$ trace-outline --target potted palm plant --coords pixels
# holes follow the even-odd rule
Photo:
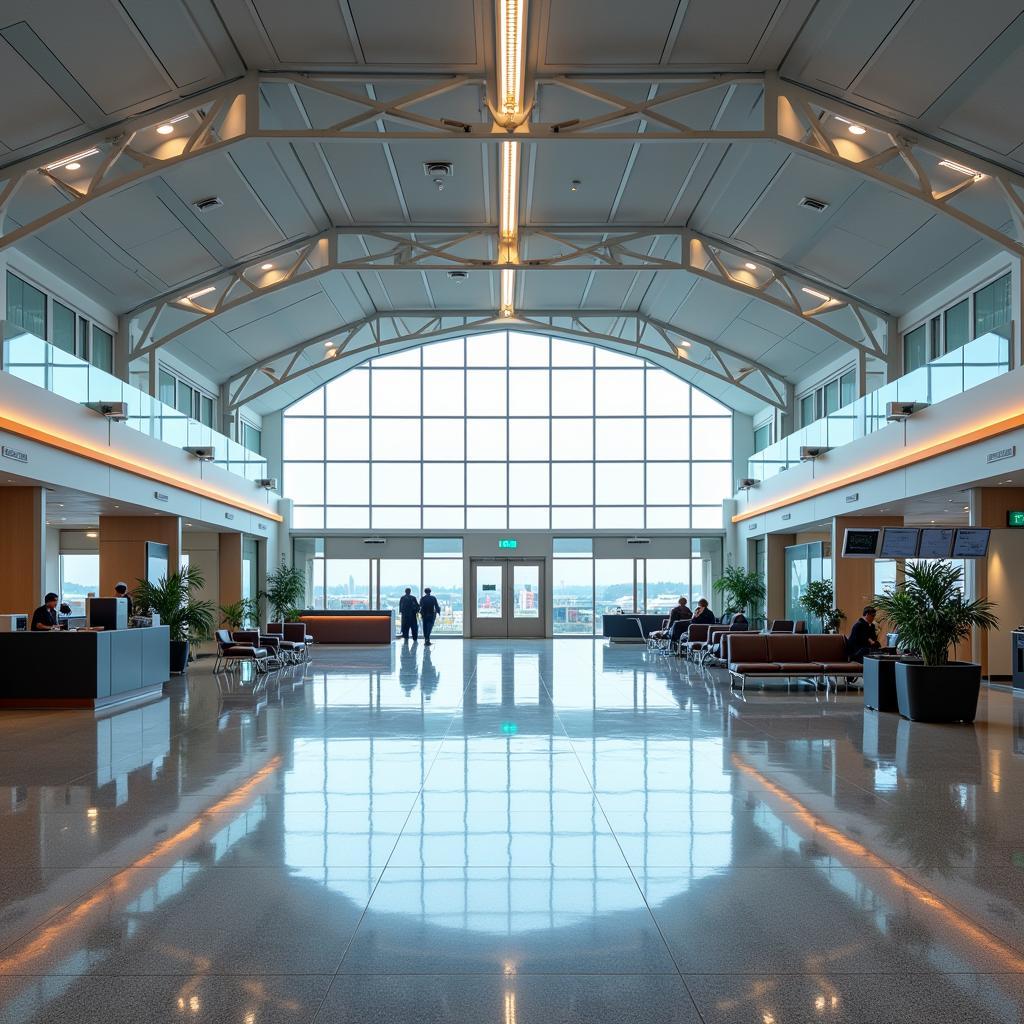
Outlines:
[[[136,606],[158,614],[162,624],[170,628],[170,672],[179,674],[184,671],[188,661],[190,643],[206,639],[211,635],[214,625],[214,604],[210,601],[199,600],[195,595],[205,587],[205,579],[197,567],[191,566],[163,577],[156,584],[140,578],[133,596]]]
[[[244,628],[258,620],[258,602],[251,598],[244,598],[226,605],[219,606],[219,610],[223,623],[231,630],[239,630]]]
[[[974,663],[948,660],[950,649],[968,640],[973,629],[988,630],[999,624],[988,600],[966,601],[961,590],[962,570],[947,561],[935,560],[905,566],[903,581],[887,588],[874,602],[889,631],[898,634],[898,647],[905,655],[894,667],[899,714],[914,721],[971,723],[975,718],[980,690],[981,666]]]
[[[766,596],[766,587],[764,577],[759,573],[752,570],[748,571],[740,566],[727,566],[721,575],[713,584],[713,590],[722,596],[726,606],[723,610],[723,620],[735,612],[746,612],[749,608],[753,615],[753,609],[761,604]]]
[[[282,556],[281,564],[267,577],[267,588],[260,596],[265,598],[276,620],[280,622],[289,621],[295,618],[306,593],[306,579],[304,571],[300,568],[288,566]]]
[[[842,622],[846,617],[844,612],[834,606],[834,593],[832,581],[828,580],[815,580],[810,582],[798,599],[800,606],[811,616],[820,620],[822,633],[837,633]]]

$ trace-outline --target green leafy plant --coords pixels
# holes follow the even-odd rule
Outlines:
[[[235,630],[244,628],[250,624],[258,622],[259,618],[258,600],[250,598],[244,598],[230,604],[220,606],[219,610],[223,621],[230,629]]]
[[[304,570],[297,567],[288,566],[283,556],[281,563],[267,578],[267,588],[260,596],[265,597],[275,619],[279,621],[292,621],[297,616],[299,608],[305,597],[306,591],[306,578]]]
[[[764,578],[759,572],[746,570],[739,566],[730,566],[725,568],[721,575],[713,584],[713,590],[724,597],[726,604],[724,611],[726,615],[751,609],[763,602],[766,595],[766,586]]]
[[[999,625],[990,601],[984,600],[966,601],[961,590],[962,570],[947,561],[935,560],[906,565],[903,580],[888,588],[875,598],[875,606],[886,622],[888,630],[897,634],[899,648],[904,651],[916,653],[928,667],[948,664],[950,648],[970,639],[972,629],[989,630]]]
[[[834,607],[834,593],[832,581],[826,580],[816,580],[809,583],[806,589],[797,600],[800,605],[809,615],[820,620],[822,630],[825,634],[837,632],[842,622],[846,617],[843,611]]]
[[[162,624],[169,627],[171,641],[200,641],[209,638],[213,631],[215,607],[213,602],[200,600],[194,595],[205,587],[205,579],[197,567],[191,566],[161,578],[156,584],[139,578],[133,599],[137,607],[158,614]]]

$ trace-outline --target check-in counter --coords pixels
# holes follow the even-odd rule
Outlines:
[[[393,610],[344,610],[308,610],[300,612],[300,621],[305,623],[307,632],[312,635],[318,644],[359,644],[368,645],[391,644],[395,634]]]
[[[96,632],[45,631],[0,633],[0,663],[5,667],[0,680],[0,707],[42,707],[97,708],[149,699],[160,694],[164,683],[169,680],[169,629],[166,625],[147,628]]]
[[[668,617],[667,613],[654,615],[644,614],[622,614],[603,614],[603,636],[613,642],[627,642],[640,643],[645,641],[648,634],[661,628],[662,624]]]

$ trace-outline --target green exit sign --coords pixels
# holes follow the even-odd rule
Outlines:
[[[1007,514],[1007,523],[1008,527],[1024,528],[1024,510],[1010,510]]]
[[[517,540],[512,538],[499,539],[498,545],[500,549],[516,549],[518,545]]]

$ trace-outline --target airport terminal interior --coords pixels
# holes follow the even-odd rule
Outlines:
[[[0,716],[0,1021],[4,1024],[390,1024],[859,1024],[1024,1022],[1024,210],[1024,12],[1010,0],[420,0],[0,0]]]

